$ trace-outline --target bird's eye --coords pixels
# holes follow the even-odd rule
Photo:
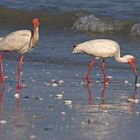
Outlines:
[[[77,46],[75,45],[72,47],[75,48]]]

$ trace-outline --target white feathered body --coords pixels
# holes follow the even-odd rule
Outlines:
[[[39,36],[38,29],[37,29],[34,34],[34,40],[32,36],[32,31],[30,30],[20,30],[13,32],[2,38],[0,38],[0,51],[15,51],[21,53],[19,54],[23,54],[27,52],[30,52],[32,49],[36,44],[39,39]]]
[[[112,57],[116,55],[116,54],[120,52],[120,48],[118,43],[112,40],[106,39],[97,39],[93,40],[87,41],[83,43],[77,44],[73,51],[73,53],[86,53],[86,54],[98,57],[104,58],[108,57]]]

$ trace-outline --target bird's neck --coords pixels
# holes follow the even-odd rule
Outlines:
[[[125,56],[121,57],[115,57],[116,61],[122,63],[127,63],[128,61]]]
[[[36,43],[39,39],[39,28],[37,27],[35,28],[33,28],[32,35],[32,43],[34,47]]]
[[[115,57],[116,61],[122,63],[127,63],[128,61],[126,58],[126,56],[121,57],[120,54],[120,48],[116,53],[114,57]]]

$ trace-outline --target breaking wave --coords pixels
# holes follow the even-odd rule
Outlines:
[[[74,22],[73,27],[75,29],[79,31],[90,31],[99,33],[100,31],[100,33],[107,32],[130,32],[132,25],[133,25],[132,22],[119,20],[115,20],[104,18],[99,18],[92,14],[91,15],[87,15],[87,16],[80,17]]]
[[[140,35],[140,24],[135,24],[134,22],[125,20],[116,20],[106,17],[98,17],[93,14],[88,13],[83,11],[63,12],[58,13],[54,12],[55,13],[44,10],[40,11],[36,10],[29,11],[17,10],[11,8],[1,7],[0,8],[0,27],[3,26],[12,26],[10,27],[17,26],[23,26],[25,27],[30,25],[31,23],[32,18],[37,17],[39,18],[41,24],[40,24],[42,28],[47,28],[51,27],[55,29],[56,28],[67,28],[79,31],[88,32],[100,33],[111,32],[129,33],[132,35]]]

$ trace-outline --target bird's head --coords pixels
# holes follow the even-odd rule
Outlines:
[[[38,18],[34,18],[32,21],[32,25],[35,27],[38,27],[39,26],[39,22]]]
[[[135,57],[130,55],[128,55],[128,62],[131,66],[132,69],[135,74],[135,85],[137,83],[137,79],[138,75],[136,66],[135,61]]]
[[[74,44],[72,53],[76,53],[74,54],[79,53],[83,53],[81,46],[77,45],[75,45]]]

